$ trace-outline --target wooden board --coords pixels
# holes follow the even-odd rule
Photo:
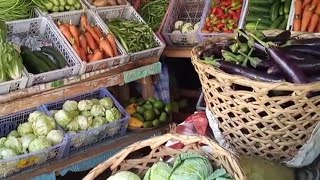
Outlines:
[[[162,55],[167,57],[176,58],[191,58],[191,53],[192,47],[166,47]]]

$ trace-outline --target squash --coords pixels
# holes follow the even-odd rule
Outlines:
[[[141,128],[143,126],[143,122],[137,119],[138,118],[131,117],[129,120],[129,127]]]
[[[127,112],[131,115],[135,114],[136,112],[136,111],[138,104],[134,103],[130,104],[128,107],[127,105],[126,112]]]

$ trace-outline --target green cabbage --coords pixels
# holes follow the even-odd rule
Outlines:
[[[107,180],[141,180],[141,178],[139,176],[132,172],[128,171],[121,171],[119,172],[114,175],[109,177]]]
[[[100,104],[99,100],[95,98],[90,100],[94,103],[92,104],[97,104],[95,105]]]
[[[71,114],[66,111],[62,110],[59,110],[59,111],[55,113],[54,118],[59,125],[63,127],[66,127],[69,123],[70,122],[71,122],[73,118]]]
[[[12,149],[7,147],[4,147],[0,149],[0,159],[5,159],[10,158],[18,155],[17,154],[15,151],[15,150]]]
[[[100,126],[104,125],[106,121],[105,118],[98,116],[96,117],[94,117],[94,119],[92,121],[91,127],[94,128],[100,127]]]
[[[15,137],[19,137],[19,133],[15,130],[11,131],[7,136],[8,138],[10,136]]]
[[[79,125],[79,129],[82,130],[87,130],[91,125],[92,121],[92,117],[80,116],[78,116],[75,120],[77,121]]]
[[[51,140],[52,145],[60,144],[63,140],[64,136],[64,133],[60,130],[51,130],[47,135],[46,139],[47,138],[50,142]]]
[[[42,112],[38,111],[33,111],[35,112],[30,113],[28,118],[28,122],[32,122],[31,123],[37,119],[37,118],[41,116],[45,116],[46,115]]]
[[[147,171],[146,175],[145,175],[143,180],[167,180],[170,174],[171,170],[171,166],[169,164],[160,161],[160,162],[153,164],[153,166]]]
[[[184,153],[179,155],[174,164],[171,172],[169,178],[171,180],[203,180],[210,176],[213,172],[213,169],[210,161],[206,158],[198,154],[194,153]]]
[[[17,129],[18,134],[21,136],[28,134],[29,134],[33,133],[32,124],[31,122],[27,122],[20,124]]]
[[[109,97],[104,97],[104,98],[99,100],[99,103],[107,109],[109,109],[113,107],[113,102],[111,98]]]
[[[33,134],[27,134],[25,135],[20,138],[19,139],[22,144],[23,152],[26,153],[27,153],[27,148],[28,150],[29,144],[37,137]]]
[[[22,59],[19,53],[14,47],[13,45],[8,43],[0,42],[0,48],[1,56],[0,60],[1,66],[1,71],[5,71],[7,75],[7,77],[9,77],[12,79],[18,79],[22,77],[22,73],[23,69]]]
[[[121,117],[121,113],[117,108],[113,107],[113,108],[106,110],[105,114],[106,116],[106,118],[108,122],[112,122],[120,119]]]
[[[8,148],[10,148],[14,150],[15,150],[15,152],[19,154],[23,153],[23,149],[22,144],[18,138],[12,136],[8,136],[5,142],[4,141],[4,146]]]
[[[39,137],[35,139],[29,144],[28,150],[29,148],[29,152],[33,152],[48,148],[50,148],[52,145],[50,141],[45,138],[47,137]]]
[[[41,116],[35,120],[32,124],[33,132],[36,136],[45,136],[52,130],[56,128],[55,122],[54,122],[53,118],[52,118],[48,116]]]
[[[90,111],[83,111],[79,114],[81,115],[89,117],[92,116]]]
[[[70,111],[68,112],[71,117],[74,118],[75,118],[80,115],[80,112],[77,110],[73,111]]]
[[[91,112],[92,116],[96,116],[94,117],[99,116],[104,116],[105,112],[105,110],[104,106],[100,105],[93,105],[90,112]]]
[[[78,109],[81,111],[87,111],[91,110],[91,109],[93,105],[93,101],[89,100],[82,100],[80,101],[79,101],[78,105]]]
[[[0,137],[0,148],[4,147],[4,142],[6,141],[6,137],[2,137],[1,139]]]
[[[77,121],[78,120],[73,120],[66,126],[66,130],[70,132],[71,131],[77,132],[79,129],[79,125]]]
[[[74,111],[78,110],[78,103],[76,101],[68,100],[63,104],[63,110],[70,112],[70,111]]]

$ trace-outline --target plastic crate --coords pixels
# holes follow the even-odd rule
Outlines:
[[[84,2],[81,1],[83,0],[79,0],[79,1],[81,5],[81,9],[77,10],[70,11],[58,12],[51,12],[51,13],[44,11],[37,7],[36,9],[36,13],[40,16],[47,16],[54,15],[62,13],[70,12],[83,11],[83,10],[88,8]]]
[[[57,110],[62,109],[62,106],[66,100],[74,100],[78,102],[81,100],[97,98],[98,99],[105,97],[109,97],[114,101],[114,106],[118,108],[122,114],[122,118],[120,120],[106,124],[100,127],[85,131],[74,134],[67,134],[68,141],[64,155],[64,157],[74,153],[79,152],[90,147],[94,144],[100,143],[117,135],[122,136],[126,134],[129,120],[130,116],[118,102],[111,94],[107,89],[101,87],[101,89],[91,92],[68,98],[65,98],[55,102],[49,103],[44,106],[47,112],[51,110]]]
[[[56,145],[46,149],[36,152],[25,154],[10,158],[2,160],[0,160],[0,178],[4,178],[14,174],[20,173],[29,169],[34,168],[48,162],[62,158],[67,142],[66,136],[62,143]],[[35,108],[22,111],[4,116],[0,117],[0,137],[3,137],[10,133],[12,130],[16,130],[19,124],[26,123],[30,113],[34,112],[36,110],[44,112],[43,106],[38,108]]]
[[[203,27],[204,29],[205,21],[207,17],[210,13],[211,8],[212,4],[212,0],[206,0],[204,10],[202,15],[201,20],[200,26],[198,30],[201,41],[205,41],[205,40],[214,36],[223,36],[231,33],[203,33],[202,31]],[[248,4],[248,0],[243,0],[241,14],[240,13],[240,18],[238,22],[238,28],[243,27],[243,24],[245,20],[245,16],[247,13],[246,14]],[[216,0],[216,2],[222,1],[220,0]]]
[[[128,6],[128,7],[117,8],[109,9],[97,9],[96,12],[99,15],[100,19],[104,24],[106,20],[108,20],[118,18],[124,18],[124,19],[137,21],[145,23],[145,22],[142,18],[132,6]],[[162,53],[165,47],[165,46],[159,38],[154,33],[154,38],[158,45],[158,47],[156,47],[149,49],[133,53],[128,53],[129,55],[129,61],[139,60],[140,59],[155,56],[161,56]],[[106,23],[106,28],[108,28],[107,25]]]
[[[295,0],[292,0],[290,9],[288,21],[287,25],[286,30],[289,30],[293,31],[293,24],[295,12],[295,8],[294,6]],[[318,33],[317,33],[315,34],[320,34]]]
[[[56,26],[56,29],[64,41],[69,47],[73,52],[76,57],[81,64],[82,68],[81,66],[80,74],[86,73],[102,69],[106,69],[111,67],[118,66],[124,64],[128,61],[128,56],[123,48],[117,40],[116,42],[118,50],[119,56],[110,58],[108,58],[98,61],[89,63],[82,61],[70,44],[64,36]],[[68,12],[49,15],[51,20],[53,24],[57,21],[66,22],[70,22],[70,19],[73,24],[78,25],[80,24],[80,19],[83,12],[84,11],[71,11],[73,12]],[[105,27],[100,21],[98,17],[92,11],[88,10],[85,12],[87,13],[88,21],[92,24],[97,26],[102,30],[104,34],[108,34],[110,32]]]
[[[112,8],[123,7],[130,6],[130,4],[127,0],[127,4],[125,5],[108,6],[102,7],[97,7],[92,4],[94,0],[82,0],[85,5],[90,9],[107,9]]]
[[[53,81],[58,79],[62,79],[77,75],[80,69],[80,64],[77,60],[68,46],[63,41],[58,34],[50,22],[44,16],[39,18],[35,18],[26,20],[22,20],[14,21],[7,22],[8,28],[8,37],[10,41],[13,36],[25,37],[23,36],[37,35],[39,34],[44,35],[45,39],[51,42],[54,48],[62,54],[66,60],[69,66],[62,69],[58,69],[56,70],[38,74],[32,74],[28,73],[28,79],[27,88],[35,85]]]
[[[196,107],[197,111],[205,111],[206,109],[206,103],[204,97],[204,93],[202,92],[197,102]]]
[[[189,22],[194,24],[200,22],[204,7],[206,1],[202,0],[175,0],[172,4],[168,10],[167,18],[165,23],[164,24],[162,32],[163,38],[164,36],[165,41],[168,46],[193,46],[199,43],[200,42],[200,38],[197,30],[196,32],[182,34],[182,33],[177,34],[173,34],[172,32],[174,28],[174,25],[176,21],[181,20],[185,22]]]
[[[25,72],[22,72],[22,77],[20,79],[14,80],[10,80],[5,82],[1,82],[0,85],[0,95],[3,94],[4,94],[15,91],[20,89],[24,89],[26,87],[28,80],[28,78]]]

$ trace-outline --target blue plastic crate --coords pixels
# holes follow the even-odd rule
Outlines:
[[[61,159],[63,155],[67,142],[66,137],[63,142],[44,150],[36,152],[21,155],[10,158],[4,160],[0,160],[0,179],[4,178],[14,174],[20,173],[23,171],[31,169],[43,164],[57,159]],[[37,110],[44,112],[43,106],[38,108],[35,108],[22,111],[4,116],[0,117],[0,137],[3,137],[7,135],[12,131],[17,129],[18,125],[28,121],[29,114]]]
[[[81,100],[97,98],[97,99],[101,99],[104,97],[110,97],[113,101],[116,108],[121,112],[122,116],[120,120],[106,124],[100,127],[92,129],[74,134],[67,133],[68,142],[65,150],[64,157],[68,156],[77,152],[79,152],[90,147],[94,144],[97,144],[111,138],[115,136],[122,136],[126,134],[130,116],[119,103],[105,87],[100,89],[93,92],[87,93],[72,97],[61,99],[61,100],[44,105],[48,114],[50,110],[58,110],[62,109],[64,102],[68,100],[74,100],[78,102]]]
[[[196,107],[197,111],[205,111],[206,109],[206,105],[204,97],[204,93],[202,92],[197,102]]]

